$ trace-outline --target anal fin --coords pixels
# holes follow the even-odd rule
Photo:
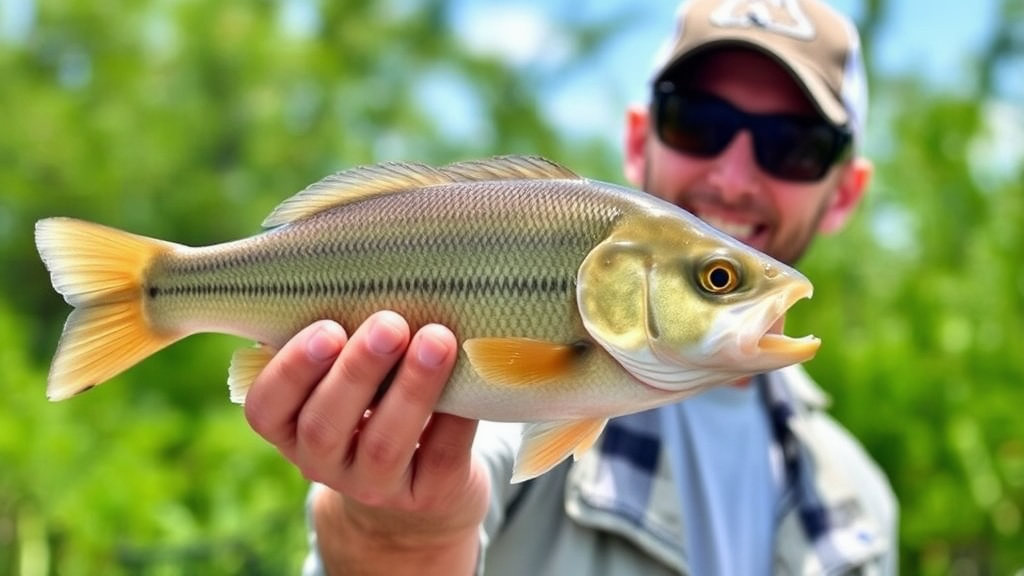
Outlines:
[[[577,460],[594,445],[607,423],[607,417],[581,420],[532,423],[524,428],[522,441],[513,470],[512,483],[518,483],[538,476],[550,470],[572,454]]]
[[[273,348],[262,344],[258,344],[252,347],[238,349],[233,353],[228,372],[228,386],[231,401],[238,404],[244,404],[246,395],[254,380],[270,361],[276,352]]]

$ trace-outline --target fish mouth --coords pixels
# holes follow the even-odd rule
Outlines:
[[[797,337],[788,336],[782,332],[785,315],[794,304],[800,300],[813,297],[813,286],[808,282],[799,282],[791,285],[782,291],[764,310],[764,322],[761,326],[768,326],[764,332],[754,335],[753,350],[747,350],[764,360],[783,365],[804,362],[814,357],[820,345],[820,339],[812,335]]]
[[[757,341],[759,352],[781,360],[788,360],[792,363],[804,362],[813,358],[820,346],[820,340],[812,335],[796,338],[780,334],[767,333]]]

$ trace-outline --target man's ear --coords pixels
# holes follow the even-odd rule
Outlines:
[[[646,169],[646,148],[648,135],[649,117],[649,110],[647,106],[635,104],[628,107],[626,114],[624,152],[624,174],[627,180],[636,188],[642,188]]]
[[[819,232],[826,234],[836,232],[844,226],[864,195],[873,173],[873,164],[867,158],[855,157],[843,170],[838,188],[831,200],[819,225]]]

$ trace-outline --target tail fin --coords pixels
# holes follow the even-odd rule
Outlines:
[[[49,372],[47,396],[52,401],[63,400],[110,379],[180,338],[176,335],[155,333],[150,327],[143,310],[142,292],[144,275],[153,257],[176,248],[174,244],[140,236],[96,224],[68,218],[52,218],[39,221],[34,231],[38,251],[51,276],[53,287],[75,308],[68,317]]]

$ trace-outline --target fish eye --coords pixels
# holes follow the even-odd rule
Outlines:
[[[732,292],[738,287],[740,278],[737,265],[732,261],[721,257],[706,261],[702,266],[698,274],[700,286],[707,292],[713,294],[724,294]]]

